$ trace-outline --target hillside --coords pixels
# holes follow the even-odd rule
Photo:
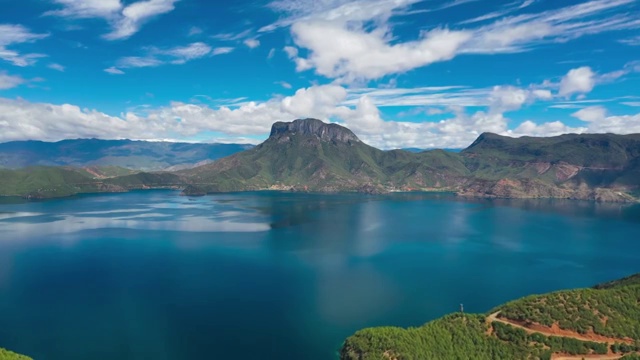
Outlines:
[[[69,166],[74,167],[111,166],[146,171],[169,170],[176,170],[188,168],[218,159],[251,148],[251,145],[233,144],[212,144],[157,142],[122,140],[76,139],[56,142],[26,141],[19,141],[4,143],[0,143],[0,168],[15,169],[36,166]]]
[[[453,314],[430,322],[420,327],[406,329],[391,327],[370,328],[359,331],[345,341],[340,353],[342,360],[437,359],[580,359],[585,355],[598,359],[632,359],[640,353],[640,282],[637,274],[635,280],[618,282],[613,285],[602,285],[592,289],[580,289],[527,297],[498,307],[490,314]]]
[[[611,202],[636,202],[640,193],[640,135],[588,134],[538,138],[529,137],[513,138],[487,133],[483,134],[470,146],[459,153],[437,150],[430,150],[416,153],[402,150],[382,151],[366,144],[347,128],[313,119],[303,119],[290,122],[278,122],[273,125],[269,138],[261,144],[244,151],[237,152],[238,148],[226,148],[234,154],[215,160],[220,153],[205,153],[201,144],[150,143],[125,141],[75,140],[69,142],[67,162],[84,161],[108,154],[100,159],[147,159],[141,162],[150,165],[150,156],[164,166],[186,160],[202,160],[200,167],[187,164],[170,166],[170,172],[142,173],[118,166],[38,167],[0,172],[0,195],[51,197],[87,192],[125,191],[129,189],[165,187],[182,188],[187,196],[221,192],[267,190],[382,193],[396,191],[446,191],[469,197],[582,199]],[[48,143],[33,142],[33,148],[52,146]]]
[[[378,192],[418,190],[454,191],[463,196],[514,198],[562,198],[607,201],[635,201],[634,195],[640,187],[640,135],[587,134],[542,138],[511,138],[487,133],[480,136],[471,146],[459,153],[436,150],[414,153],[402,150],[382,151],[362,143],[350,130],[336,124],[326,124],[314,118],[285,123],[275,123],[267,141],[252,149],[182,173],[186,177],[192,180],[192,185],[186,188],[185,193],[194,195],[215,192],[274,189],[329,192],[342,191]]]
[[[184,191],[188,194],[199,194],[215,192],[273,189],[328,192],[345,191],[382,192],[398,189],[411,190],[430,188],[444,188],[461,183],[469,175],[459,156],[439,150],[423,152],[416,154],[400,150],[385,152],[364,144],[350,130],[335,124],[326,124],[314,118],[274,124],[270,136],[266,141],[252,149],[182,173],[194,183]]]
[[[32,359],[26,356],[18,354],[15,353],[2,348],[0,348],[0,360],[32,360]]]
[[[512,138],[488,133],[484,133],[470,146],[461,152],[466,166],[473,175],[472,181],[460,193],[471,196],[522,197],[548,197],[602,200],[606,201],[625,200],[627,193],[636,191],[640,185],[640,134],[626,135],[602,134],[571,134],[554,137],[538,138],[530,137]]]
[[[32,167],[16,170],[0,169],[0,196],[13,196],[37,199],[63,197],[83,193],[114,192],[121,192],[136,189],[171,187],[182,186],[184,182],[177,175],[168,173],[137,173],[118,168],[89,168],[85,169],[65,167]]]

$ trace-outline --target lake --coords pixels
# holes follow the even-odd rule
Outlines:
[[[557,200],[466,200],[444,194],[393,194],[384,196],[297,194],[267,192],[219,195],[196,198],[180,197],[176,191],[141,191],[122,194],[89,195],[66,199],[30,203],[5,201],[0,204],[0,346],[32,356],[35,360],[105,359],[334,359],[343,339],[362,327],[384,325],[415,326],[459,309],[462,302],[467,312],[485,312],[505,301],[533,293],[586,286],[640,272],[640,206]]]

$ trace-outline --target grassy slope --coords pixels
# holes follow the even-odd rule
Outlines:
[[[360,190],[364,187],[382,189],[386,187],[407,187],[412,188],[441,187],[446,185],[449,178],[462,178],[468,174],[458,155],[439,151],[433,151],[415,154],[400,150],[385,152],[361,143],[331,142],[320,141],[316,136],[296,135],[282,141],[272,138],[251,150],[243,152],[202,167],[182,172],[194,183],[193,192],[207,192],[253,190],[267,188],[274,186],[315,191],[341,191]]]
[[[490,325],[485,322],[486,315],[471,315],[453,314],[430,322],[420,327],[406,329],[391,327],[383,327],[360,330],[346,340],[341,351],[341,359],[347,360],[410,359],[468,359],[472,353],[474,359],[548,359],[553,352],[575,354],[606,353],[610,349],[603,344],[582,341],[558,337],[549,337],[538,334],[528,334],[522,330],[497,322]],[[559,294],[583,301],[583,307],[596,308],[609,315],[610,331],[604,333],[618,337],[625,337],[638,340],[636,345],[630,345],[625,351],[640,350],[640,337],[638,333],[640,308],[638,303],[640,284],[640,274],[629,278],[599,286],[600,290],[592,289],[581,289],[525,298],[504,305],[496,309],[506,313],[513,311],[523,314],[530,314],[532,320],[538,317],[539,303],[548,304],[546,311],[559,319],[570,318],[576,321],[568,327],[577,331],[583,326],[591,326],[595,328],[602,323],[599,318],[577,318],[575,308],[562,306],[554,300]],[[513,318],[521,320],[531,319],[518,316]],[[599,299],[597,307],[593,301],[594,297]],[[489,336],[490,331],[495,335]]]
[[[32,359],[26,356],[14,353],[10,351],[0,348],[0,360],[32,360]]]
[[[22,196],[34,193],[48,194],[50,197],[63,196],[67,196],[85,190],[89,190],[95,187],[92,183],[93,181],[89,174],[79,169],[43,167],[34,167],[18,170],[0,170],[0,189],[1,195],[8,196]]]
[[[124,191],[149,187],[162,187],[182,184],[183,180],[175,174],[161,173],[132,173],[126,169],[107,167],[92,168],[90,171],[83,169],[64,167],[33,167],[17,170],[0,169],[0,196],[26,196],[38,198],[50,198],[70,196],[81,193]],[[96,174],[101,175],[97,179]]]

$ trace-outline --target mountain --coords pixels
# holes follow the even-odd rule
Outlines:
[[[515,197],[548,197],[601,200],[606,201],[625,200],[628,192],[636,191],[640,185],[640,134],[626,135],[602,134],[572,134],[543,138],[528,137],[512,138],[489,133],[484,133],[466,149],[461,152],[466,166],[473,175],[472,181],[460,193],[475,196]]]
[[[619,281],[603,284],[591,289],[580,289],[526,297],[500,306],[486,314],[452,314],[430,322],[420,327],[405,329],[393,327],[383,327],[360,330],[346,340],[339,356],[343,360],[436,359],[550,359],[554,358],[573,359],[587,358],[602,359],[640,359],[640,282],[640,274]]]
[[[185,194],[194,195],[215,192],[272,189],[302,191],[351,191],[374,192],[420,190],[454,191],[464,196],[518,198],[562,198],[607,201],[635,201],[630,193],[637,192],[640,185],[640,135],[587,134],[540,138],[511,138],[489,133],[482,134],[473,144],[459,153],[434,150],[415,153],[401,150],[381,151],[363,143],[348,129],[336,124],[326,124],[316,119],[306,119],[285,123],[281,122],[274,124],[269,139],[252,149],[181,173],[193,183],[185,189]]]
[[[328,192],[344,191],[381,192],[401,189],[406,190],[430,188],[444,188],[462,182],[468,174],[460,156],[438,150],[414,154],[400,150],[385,152],[365,144],[350,130],[337,124],[327,124],[315,119],[303,119],[288,123],[280,122],[274,124],[268,139],[254,148],[217,161],[213,163],[182,172],[193,183],[184,190],[189,195],[214,192],[237,191],[269,189]]]
[[[178,170],[199,165],[251,148],[251,145],[231,144],[203,144],[117,140],[78,139],[55,142],[27,141],[0,143],[0,168],[7,168],[14,169],[32,166],[71,166],[76,167],[99,166],[115,166],[131,169],[148,171],[167,170]]]
[[[200,195],[219,192],[269,190],[381,193],[395,191],[450,191],[462,196],[509,198],[558,198],[621,202],[637,201],[640,191],[640,135],[588,134],[578,135],[574,134],[543,138],[528,137],[512,138],[484,132],[471,146],[457,153],[440,150],[432,150],[415,153],[402,150],[382,151],[366,144],[347,128],[313,119],[300,119],[292,122],[278,122],[273,125],[269,138],[260,145],[238,152],[240,145],[222,148],[217,145],[136,142],[128,141],[75,140],[53,144],[36,142],[27,147],[32,150],[6,152],[15,159],[55,158],[58,162],[84,165],[60,167],[38,167],[0,172],[0,195],[13,195],[37,197],[64,196],[76,193],[102,191],[124,191],[128,189],[163,187],[182,188],[185,195]],[[161,168],[174,163],[167,171],[157,173],[139,172],[116,166],[86,166],[95,162],[111,162],[131,165],[138,161]],[[217,159],[222,153],[211,149],[224,149],[234,154]],[[52,155],[46,154],[46,147],[56,145],[58,150]],[[199,160],[200,166],[174,164]],[[18,145],[4,144],[5,148]]]

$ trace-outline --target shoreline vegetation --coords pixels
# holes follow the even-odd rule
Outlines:
[[[526,296],[497,307],[486,314],[451,314],[414,328],[380,327],[363,329],[346,339],[340,351],[340,360],[407,360],[430,359],[460,359],[469,358],[469,354],[474,354],[474,359],[528,359],[551,360],[588,359],[611,360],[615,359],[634,360],[640,359],[640,273],[626,278],[598,285],[592,288],[560,291],[547,294]]]
[[[0,349],[0,360],[33,360],[33,359],[27,356],[18,354],[8,350],[1,348]]]
[[[538,199],[554,198],[606,202],[635,203],[640,202],[640,135],[588,134],[573,134],[542,138],[528,137],[512,138],[484,132],[471,146],[458,153],[436,150],[413,152],[402,150],[383,151],[363,143],[348,129],[336,124],[327,124],[317,119],[302,119],[287,123],[279,122],[274,124],[269,138],[261,144],[225,157],[206,162],[202,165],[172,171],[148,172],[111,166],[71,167],[57,167],[39,166],[15,169],[0,168],[0,196],[17,196],[28,199],[42,199],[64,197],[87,193],[104,193],[148,189],[180,189],[185,196],[201,196],[206,194],[265,190],[325,193],[350,193],[381,194],[393,192],[453,192],[460,196],[473,198]]]

